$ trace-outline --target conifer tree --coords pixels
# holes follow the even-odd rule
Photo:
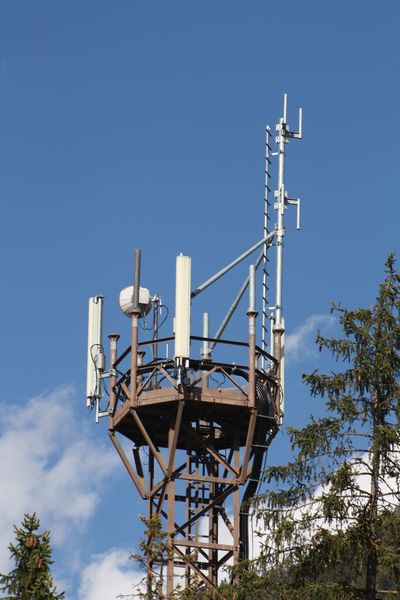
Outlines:
[[[400,499],[400,300],[399,277],[394,268],[394,256],[390,255],[386,263],[386,275],[374,304],[367,308],[349,310],[338,305],[333,306],[344,334],[341,339],[328,339],[318,334],[317,340],[320,350],[327,349],[341,366],[326,374],[316,371],[303,377],[312,395],[325,401],[326,417],[313,419],[302,429],[290,428],[289,433],[295,458],[288,464],[267,469],[266,478],[270,491],[259,499],[258,514],[263,518],[266,534],[262,558],[267,584],[265,597],[284,600],[328,598],[376,600],[383,583],[391,594],[400,592],[400,537],[398,504]]]
[[[31,515],[26,513],[20,527],[14,526],[16,542],[9,545],[11,556],[15,563],[15,567],[8,575],[0,574],[0,590],[8,595],[3,597],[7,600],[60,600],[64,599],[64,593],[57,593],[50,570],[50,565],[54,562],[51,557],[52,551],[50,544],[50,532],[39,533],[40,522],[35,513]]]
[[[145,600],[162,600],[164,597],[163,587],[164,589],[163,565],[170,554],[170,549],[166,539],[168,534],[163,530],[160,517],[157,513],[148,518],[141,516],[139,518],[145,526],[144,536],[140,541],[139,545],[140,553],[135,553],[131,554],[131,558],[135,559],[143,568],[146,572],[146,592],[139,592],[139,597]]]

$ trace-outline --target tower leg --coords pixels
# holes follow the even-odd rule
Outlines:
[[[234,548],[233,553],[233,566],[236,566],[239,560],[239,539],[240,525],[239,521],[240,501],[240,491],[238,487],[233,493],[233,522],[234,526],[233,535],[233,544]],[[236,429],[235,439],[234,454],[233,461],[234,459],[234,469],[239,473],[240,465],[240,456],[239,437],[239,433]]]
[[[209,515],[209,540],[214,544],[218,544],[218,511],[216,506],[213,506]],[[209,577],[215,587],[218,585],[218,550],[212,547],[209,551],[209,561],[210,565],[209,570]],[[210,462],[209,473],[212,477],[218,478],[218,465],[215,459],[211,455],[209,459]],[[212,483],[210,486],[210,502],[214,501],[218,494],[217,483]],[[214,445],[215,441],[215,433],[212,421],[209,425],[210,430],[209,433],[211,444]]]
[[[170,552],[167,561],[167,597],[168,599],[172,598],[174,587],[174,556],[173,537],[172,535],[175,530],[175,482],[173,478],[169,477],[167,485],[167,492],[168,496],[167,505],[168,509],[167,514],[168,543]],[[170,452],[174,444],[175,432],[175,427],[171,421],[168,436],[168,444]],[[170,465],[170,473],[175,469],[175,460],[174,457]],[[170,461],[171,459],[171,453],[170,455]]]

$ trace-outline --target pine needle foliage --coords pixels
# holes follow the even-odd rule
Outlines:
[[[157,513],[147,518],[140,515],[140,519],[145,526],[144,535],[139,544],[140,553],[131,554],[131,558],[137,561],[146,572],[146,591],[137,595],[144,600],[159,600],[164,598],[164,583],[163,568],[165,563],[171,552],[170,548],[167,541],[167,533],[162,528],[161,518]]]
[[[269,580],[267,597],[290,600],[327,598],[338,599],[362,598],[366,600],[387,597],[400,597],[400,537],[398,504],[400,497],[400,287],[393,254],[385,262],[385,278],[378,291],[376,301],[371,307],[349,310],[336,303],[332,308],[339,318],[344,337],[328,339],[317,333],[317,341],[320,351],[329,351],[339,367],[326,374],[315,371],[303,377],[313,396],[325,401],[326,417],[311,420],[301,429],[292,428],[288,430],[295,458],[289,464],[268,468],[265,475],[270,491],[258,499],[257,511],[264,524],[266,535],[261,559],[264,573]],[[381,593],[382,583],[389,595]]]
[[[50,545],[50,532],[39,533],[40,522],[35,513],[31,515],[26,513],[20,527],[14,526],[15,536],[15,542],[9,545],[12,560],[15,562],[15,567],[8,575],[0,574],[0,591],[5,592],[7,596],[1,596],[7,600],[60,600],[64,599],[64,593],[58,593],[54,585],[50,569],[52,562],[52,549]]]

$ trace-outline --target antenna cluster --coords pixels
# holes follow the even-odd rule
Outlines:
[[[165,560],[166,569],[165,598],[171,598],[178,578],[183,577],[187,586],[198,580],[206,588],[217,589],[219,569],[228,561],[236,562],[249,556],[248,529],[249,501],[257,492],[266,451],[282,423],[284,404],[284,324],[282,291],[285,212],[291,205],[297,209],[297,228],[300,228],[300,199],[289,197],[285,187],[286,147],[290,139],[302,139],[302,109],[299,110],[298,131],[291,131],[287,119],[287,97],[285,93],[282,116],[276,126],[276,151],[272,151],[270,126],[266,128],[265,151],[265,184],[262,238],[202,283],[191,289],[191,258],[181,254],[176,257],[175,309],[173,335],[159,339],[161,299],[141,286],[141,250],[135,250],[133,283],[120,292],[120,307],[131,320],[131,344],[122,353],[118,352],[118,334],[110,334],[110,359],[107,371],[102,339],[103,296],[99,295],[89,299],[88,367],[87,374],[87,406],[96,408],[96,422],[101,417],[109,417],[109,436],[138,492],[148,503],[148,517],[157,514],[164,519],[170,554]],[[228,309],[214,336],[210,338],[208,313],[203,313],[203,335],[194,335],[191,330],[191,316],[197,296],[258,250],[258,254],[248,268],[248,274]],[[248,289],[248,307],[245,313],[248,321],[248,339],[244,341],[221,338]],[[256,319],[257,315],[256,271],[262,265],[262,298],[261,347],[257,345]],[[139,320],[152,312],[152,340],[139,340]],[[271,229],[271,205],[270,201],[272,173],[275,157],[277,161],[276,187],[274,194],[275,223]],[[109,402],[105,410],[100,407],[104,379],[109,379]],[[120,435],[132,442],[132,455],[128,456],[119,440]],[[146,447],[148,452],[147,475],[141,460],[140,447]],[[233,515],[229,517],[224,504],[229,496],[233,497]],[[223,526],[232,538],[229,544],[220,542]],[[226,360],[226,347],[237,353],[235,362]],[[208,536],[201,535],[201,522],[208,520]],[[152,579],[149,573],[148,589],[151,593]],[[151,359],[144,359],[150,345]],[[269,295],[274,296],[274,304],[269,306]],[[170,357],[168,347],[172,344],[174,349]],[[275,261],[270,260],[274,249]]]

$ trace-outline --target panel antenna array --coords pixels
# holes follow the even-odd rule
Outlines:
[[[158,516],[163,522],[169,550],[159,564],[149,564],[147,583],[150,598],[156,572],[163,581],[165,598],[170,599],[177,584],[216,590],[222,566],[249,558],[249,502],[258,490],[266,452],[282,422],[284,407],[284,326],[282,293],[284,222],[286,209],[293,204],[297,209],[297,228],[300,228],[300,198],[289,198],[285,186],[286,146],[290,139],[302,138],[302,112],[300,108],[298,131],[291,131],[287,122],[287,97],[285,93],[283,115],[276,126],[276,151],[272,152],[270,128],[266,128],[265,185],[262,239],[200,285],[191,291],[191,258],[183,255],[177,256],[174,335],[159,339],[160,317],[164,308],[161,299],[141,286],[141,251],[135,250],[133,286],[124,289],[120,296],[120,308],[132,319],[131,345],[120,353],[117,346],[119,334],[110,334],[110,362],[106,372],[102,338],[102,296],[91,297],[89,305],[88,374],[87,404],[96,408],[96,420],[106,415],[109,419],[109,436],[140,496],[147,501],[148,517]],[[196,296],[258,250],[259,254],[249,268],[247,276],[213,337],[209,334],[209,314],[204,313],[202,336],[193,335],[191,331],[191,313]],[[248,337],[246,341],[222,339],[222,335],[248,288]],[[256,323],[257,313],[256,270],[262,264],[262,293],[261,346],[257,346]],[[139,319],[152,317],[152,340],[139,341]],[[271,229],[271,169],[277,157],[277,185],[274,195],[275,225]],[[106,377],[110,388],[108,405],[102,409],[100,405]],[[133,444],[131,456],[126,452],[121,437]],[[226,349],[237,354],[235,362],[226,359]],[[274,305],[269,307],[269,297],[274,295]],[[142,459],[144,450],[148,458],[146,465]],[[275,255],[274,269],[270,255],[272,251]],[[169,346],[175,346],[170,358]]]

